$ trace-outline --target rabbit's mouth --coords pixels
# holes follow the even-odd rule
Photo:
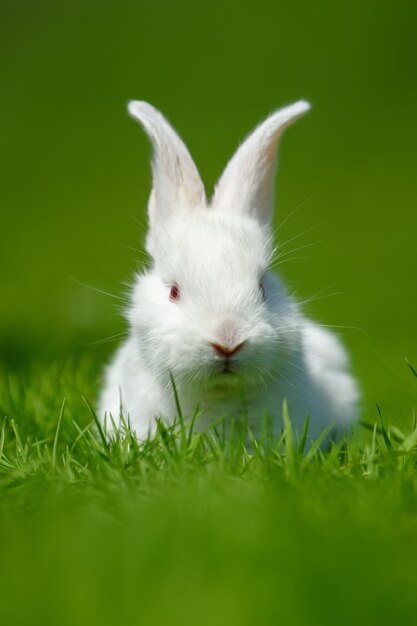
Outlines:
[[[245,378],[245,367],[242,367],[243,365],[242,359],[237,359],[233,357],[223,357],[223,358],[211,360],[206,371],[206,379],[209,384],[234,385]]]
[[[235,360],[225,359],[224,362],[220,363],[217,369],[216,374],[222,376],[239,376],[240,372],[239,373],[240,368],[238,363]]]
[[[219,361],[216,368],[218,373],[223,374],[234,374],[238,373],[239,366],[236,360],[229,357],[225,357]]]
[[[206,380],[206,386],[212,390],[221,394],[228,393],[234,388],[240,388],[243,383],[243,379],[238,370],[224,367],[223,369],[218,369],[211,374]]]

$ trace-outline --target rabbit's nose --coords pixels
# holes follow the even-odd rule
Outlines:
[[[231,349],[231,347],[236,345],[239,343],[240,335],[238,328],[238,324],[235,320],[228,318],[230,319],[224,319],[215,329],[215,334],[213,338],[215,338],[215,343],[227,349]]]
[[[210,343],[211,347],[216,351],[219,356],[226,357],[230,357],[240,351],[244,346],[246,342],[244,341],[232,347],[227,346],[216,343]]]

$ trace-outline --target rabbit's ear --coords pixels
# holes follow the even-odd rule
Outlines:
[[[299,101],[274,113],[255,129],[239,148],[227,166],[216,187],[212,203],[213,208],[232,212],[248,214],[254,216],[263,224],[269,225],[272,219],[274,200],[274,182],[277,146],[284,129],[311,108],[308,102]]]
[[[153,187],[149,203],[149,209],[150,229],[158,228],[158,221],[164,222],[174,210],[189,210],[206,205],[206,197],[204,187],[197,169],[185,145],[161,113],[148,103],[139,101],[131,101],[128,105],[129,114],[142,124],[153,145],[153,160],[152,164],[153,176]]]

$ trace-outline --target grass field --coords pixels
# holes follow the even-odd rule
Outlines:
[[[252,0],[173,0],[104,2],[100,0],[7,0],[0,4],[1,141],[0,160],[0,626],[189,625],[239,625],[332,626],[359,624],[415,624],[417,612],[417,449],[413,407],[417,407],[417,380],[404,358],[416,366],[417,180],[415,170],[417,127],[416,35],[417,3],[407,0],[332,2]],[[212,433],[202,438],[160,432],[155,443],[140,447],[132,440],[107,446],[96,431],[88,404],[95,406],[104,365],[119,342],[104,340],[126,330],[115,308],[127,291],[123,284],[142,265],[151,177],[149,143],[125,111],[129,98],[149,100],[165,114],[189,146],[209,193],[238,144],[270,111],[303,98],[313,103],[311,113],[289,130],[280,146],[275,221],[279,244],[292,253],[279,272],[299,301],[309,300],[305,313],[319,323],[335,325],[352,359],[352,368],[363,393],[363,418],[372,428],[359,427],[353,437],[325,452],[302,453],[288,431],[277,450],[264,441],[244,449],[241,437],[226,443]]]
[[[390,416],[382,416],[372,432],[365,428],[321,453],[318,444],[303,452],[287,421],[281,443],[249,442],[242,432],[225,439],[220,424],[215,431],[200,436],[179,424],[175,431],[161,429],[154,441],[139,445],[131,436],[109,442],[97,430],[88,400],[94,398],[98,365],[87,361],[47,366],[1,377],[0,412],[6,416],[0,436],[1,624],[75,624],[290,624],[414,624],[417,605],[416,555],[417,551],[417,432],[411,409],[408,432],[389,426]],[[410,370],[410,378],[417,391],[417,380]]]

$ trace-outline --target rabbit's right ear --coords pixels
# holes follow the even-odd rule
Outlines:
[[[189,210],[206,206],[206,194],[198,171],[189,152],[183,142],[161,113],[148,103],[141,101],[131,101],[128,105],[128,110],[131,116],[141,123],[152,143],[153,149],[152,169],[153,173],[153,186],[148,208],[149,214],[150,230],[147,243],[151,253],[153,235],[166,221],[174,211]]]

